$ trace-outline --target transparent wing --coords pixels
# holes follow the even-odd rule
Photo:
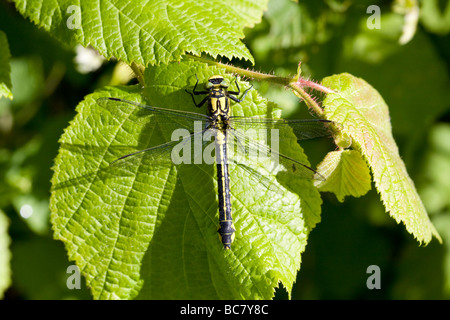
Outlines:
[[[187,129],[189,133],[179,139],[131,153],[123,156],[111,163],[111,167],[117,167],[143,165],[155,166],[185,163],[202,163],[206,145],[215,146],[209,141],[202,137],[207,131],[211,136],[215,130],[207,129],[210,121],[208,116],[196,113],[153,107],[126,100],[115,98],[99,98],[96,103],[117,118],[125,118],[139,124],[148,124],[159,125],[167,130],[174,130],[178,128]],[[269,161],[274,159],[288,172],[302,178],[324,180],[322,176],[310,167],[296,160],[279,153],[267,146],[254,141],[241,131],[252,129],[256,130],[265,129],[286,129],[290,127],[294,130],[298,139],[310,139],[330,135],[327,125],[331,121],[323,120],[286,120],[268,119],[253,117],[231,117],[230,122],[236,129],[228,129],[229,137],[228,141],[232,143],[231,149],[247,157],[266,155],[270,156]],[[271,180],[250,166],[240,162],[238,158],[229,157],[231,161],[250,174],[251,178],[273,191],[280,191],[279,187]]]
[[[331,136],[331,132],[328,127],[332,121],[319,119],[286,120],[282,119],[273,119],[253,117],[244,117],[234,116],[230,118],[230,122],[233,128],[244,132],[251,129],[257,130],[266,129],[264,130],[277,129],[285,129],[288,127],[292,128],[298,140],[304,140],[322,137]]]
[[[202,131],[209,123],[209,117],[202,114],[155,107],[150,106],[131,101],[110,97],[106,97],[97,99],[97,104],[109,112],[115,117],[121,119],[125,118],[140,125],[146,124],[158,125],[162,128],[167,130],[170,132],[178,128],[184,128],[191,132],[195,132]]]
[[[190,134],[183,137],[178,140],[169,142],[125,155],[113,161],[109,166],[116,167],[121,167],[145,165],[154,167],[176,165],[183,164],[198,163],[203,160],[198,158],[203,156],[203,149],[208,142],[203,140],[204,133],[210,129],[208,129],[203,131]]]
[[[299,161],[280,153],[266,145],[260,143],[247,137],[245,134],[235,129],[228,129],[229,137],[228,139],[230,159],[236,159],[235,162],[240,162],[239,157],[244,156],[252,161],[252,157],[255,163],[265,163],[273,165],[273,170],[282,171],[292,174],[299,178],[319,180],[323,181],[325,178],[309,166]],[[279,165],[283,166],[280,169]]]
[[[265,188],[273,192],[282,194],[284,191],[276,182],[275,180],[272,180],[263,174],[259,172],[255,169],[245,164],[236,162],[232,160],[229,161],[231,161],[238,167],[248,173],[250,178],[256,183],[260,184]]]

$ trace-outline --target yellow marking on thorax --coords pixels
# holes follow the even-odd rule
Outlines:
[[[211,98],[210,100],[211,106],[211,111],[210,109],[211,114],[213,114],[217,113],[218,108],[216,107],[218,106],[217,101],[219,99],[215,98]]]

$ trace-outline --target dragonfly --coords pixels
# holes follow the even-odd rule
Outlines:
[[[324,180],[322,176],[311,167],[293,158],[280,153],[277,149],[267,143],[260,142],[252,137],[255,131],[262,130],[269,133],[266,137],[272,141],[278,142],[274,137],[279,138],[279,130],[292,130],[299,140],[330,136],[329,125],[331,121],[319,119],[290,120],[254,117],[232,116],[231,111],[231,101],[238,103],[242,102],[252,86],[246,89],[240,98],[241,91],[236,78],[234,82],[238,91],[228,90],[230,86],[227,80],[221,75],[214,75],[208,78],[205,90],[197,90],[199,82],[198,76],[192,92],[186,90],[191,96],[194,104],[198,109],[207,104],[207,114],[155,107],[113,97],[98,98],[97,103],[104,108],[111,109],[115,107],[124,108],[133,108],[139,110],[139,117],[150,117],[153,125],[157,124],[172,132],[172,140],[162,144],[154,146],[125,155],[112,162],[110,166],[138,165],[145,161],[152,163],[170,162],[175,165],[191,163],[216,163],[219,221],[218,234],[224,249],[229,250],[235,237],[235,229],[232,216],[232,205],[230,187],[230,164],[238,166],[250,173],[251,177],[264,186],[272,190],[277,190],[276,184],[256,170],[241,160],[254,157],[268,157],[278,163],[279,168],[299,178],[307,179]],[[215,155],[212,160],[206,157],[204,150],[212,144]],[[203,98],[198,104],[195,97],[202,94]]]

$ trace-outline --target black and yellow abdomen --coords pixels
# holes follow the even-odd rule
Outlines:
[[[230,248],[234,238],[235,229],[232,220],[230,186],[229,168],[227,161],[227,148],[226,144],[227,136],[226,131],[218,131],[216,137],[216,160],[218,184],[219,219],[219,227],[218,232],[225,250]]]

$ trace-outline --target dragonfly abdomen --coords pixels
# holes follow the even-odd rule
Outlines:
[[[218,232],[224,247],[224,249],[230,249],[232,243],[234,239],[234,235],[235,229],[232,220],[232,213],[230,197],[230,181],[227,154],[226,138],[227,139],[226,131],[218,131],[216,137],[216,158],[218,185],[219,218],[219,228]]]

